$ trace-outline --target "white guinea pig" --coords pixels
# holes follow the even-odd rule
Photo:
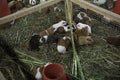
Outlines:
[[[105,4],[106,0],[93,0],[93,3],[100,5]]]
[[[42,75],[40,69],[40,67],[38,67],[36,71],[36,72],[35,76],[36,80],[42,80]]]

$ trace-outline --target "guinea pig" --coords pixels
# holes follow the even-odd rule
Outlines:
[[[29,0],[29,4],[32,5],[36,5],[37,4],[37,0]]]
[[[68,36],[67,36],[63,37],[63,38],[59,40],[57,47],[57,51],[60,53],[64,53],[62,54],[66,53],[66,51],[68,48],[69,47],[71,38]]]
[[[120,36],[116,36],[118,37],[109,37],[106,39],[108,43],[116,46],[120,46]]]
[[[43,31],[38,33],[40,35],[38,36],[42,36],[41,37],[46,35],[50,35],[54,34],[54,32],[55,28],[51,27],[49,27],[49,28]]]
[[[106,9],[111,10],[115,7],[115,4],[117,0],[106,0],[105,7]]]
[[[44,35],[46,36],[42,36],[39,41],[41,43],[57,43],[58,41],[58,37],[54,35]]]
[[[64,20],[62,20],[57,23],[52,25],[52,26],[55,30],[54,29],[54,33],[59,27],[67,25],[67,22]]]
[[[37,70],[33,71],[35,72],[35,79],[38,80],[42,80],[42,73],[40,72],[42,72],[40,67],[38,67]]]
[[[79,36],[78,39],[78,43],[79,45],[83,45],[92,44],[93,40],[91,37],[92,36]]]
[[[77,29],[81,29],[85,27],[87,27],[89,35],[90,33],[91,35],[91,27],[89,25],[81,23],[79,23],[76,25]]]
[[[60,26],[62,27],[58,27],[56,31],[56,33],[63,34],[71,30],[70,29],[68,26]]]
[[[39,50],[39,44],[40,36],[37,34],[33,34],[29,42],[29,48],[32,50]]]
[[[106,0],[93,0],[93,3],[98,5],[102,5],[105,4]]]
[[[90,25],[92,21],[90,17],[89,18],[85,12],[80,12],[75,16],[73,16],[73,21],[75,21],[77,23],[81,22],[82,23]]]
[[[14,0],[8,3],[8,4],[11,11],[11,13],[13,13],[25,7],[25,5],[20,1]]]
[[[42,67],[33,68],[32,71],[33,71],[33,75],[34,75],[36,80],[42,80],[42,74],[43,68],[44,68],[50,64],[53,64],[49,62],[47,63]]]
[[[80,35],[81,36],[88,36],[89,35],[88,31],[88,27],[85,27],[81,29],[77,29],[74,33],[74,36],[77,41],[77,39]]]

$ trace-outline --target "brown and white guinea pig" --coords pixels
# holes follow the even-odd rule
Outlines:
[[[66,21],[62,20],[58,22],[59,23],[54,24],[49,28],[39,33],[39,34],[41,37],[45,35],[50,35],[54,34],[57,29],[62,26],[64,26],[68,23]]]
[[[77,29],[81,29],[87,27],[88,31],[89,34],[93,33],[91,31],[91,27],[89,25],[81,23],[79,23],[76,25]]]
[[[36,80],[42,80],[42,69],[44,68],[38,67],[37,69],[33,69],[33,75],[34,75]]]
[[[33,75],[34,75],[36,80],[42,80],[42,74],[43,68],[44,68],[50,64],[53,64],[49,62],[47,63],[42,67],[33,68],[32,71],[33,71]]]
[[[92,40],[91,36],[79,36],[78,39],[78,43],[79,45],[83,45],[92,44],[93,42],[93,38]]]
[[[63,20],[62,20],[57,23],[52,25],[52,26],[55,30],[54,29],[54,33],[59,27],[67,25],[67,21]]]
[[[70,29],[68,26],[61,26],[60,28],[59,26],[55,32],[56,33],[63,34],[71,30]]]
[[[120,46],[120,36],[115,36],[117,37],[109,37],[106,39],[108,43],[116,46]]]
[[[29,46],[30,50],[39,50],[39,44],[40,36],[37,34],[33,34],[29,42]]]
[[[80,22],[86,24],[90,25],[92,20],[91,19],[88,15],[87,17],[87,14],[84,12],[79,12],[78,14],[73,17],[73,21],[77,22],[76,23],[76,24]]]
[[[39,42],[42,43],[57,43],[58,41],[58,37],[55,35],[45,35],[41,37],[40,38]]]
[[[66,51],[68,48],[70,44],[71,40],[72,39],[68,36],[67,36],[63,37],[63,38],[59,40],[57,47],[57,51],[60,53],[64,53],[62,54],[66,53]]]
[[[77,29],[74,33],[74,37],[76,41],[77,40],[79,36],[88,36],[89,35],[88,28],[89,27],[85,27],[81,29]]]
[[[55,33],[54,32],[55,28],[51,27],[49,27],[49,28],[43,31],[38,33],[40,37],[47,35],[51,35]]]

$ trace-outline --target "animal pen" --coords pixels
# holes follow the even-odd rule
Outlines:
[[[1,29],[0,34],[6,38],[10,44],[12,44],[14,47],[15,52],[19,54],[20,56],[20,60],[25,63],[29,65],[30,69],[27,71],[31,72],[33,71],[29,71],[34,68],[40,66],[44,66],[42,65],[47,63],[45,62],[59,63],[63,65],[66,72],[68,74],[74,78],[71,79],[76,80],[119,80],[120,78],[120,47],[116,47],[107,43],[105,40],[106,37],[120,35],[120,15],[114,13],[105,9],[101,8],[83,0],[65,0],[64,1],[64,5],[61,6],[60,2],[64,0],[62,0],[49,0],[45,2],[28,8],[25,8],[7,16],[0,18],[0,25],[4,24],[13,20],[16,20],[16,23],[9,28],[5,29]],[[50,13],[47,15],[42,14],[42,12],[37,12],[44,9],[45,8],[55,5],[59,5],[60,3],[60,6],[64,11],[66,19],[69,23],[70,27],[72,25],[71,22],[72,13],[74,9],[79,8],[79,10],[84,12],[93,19],[94,19],[92,27],[92,35],[94,40],[93,44],[89,45],[81,46],[77,46],[75,50],[75,46],[73,41],[72,45],[73,45],[68,52],[61,56],[56,50],[56,46],[55,44],[51,45],[47,44],[41,45],[39,51],[31,51],[27,49],[28,45],[27,45],[31,35],[35,32],[38,32],[43,30],[49,26],[51,26],[54,21],[52,21],[52,16],[54,16],[54,14]],[[18,79],[13,76],[11,74],[15,75],[14,71],[11,73],[9,69],[4,68],[0,67],[1,72],[5,74],[4,70],[5,71],[9,73],[7,74],[11,76],[4,76],[8,78],[10,78],[13,80],[17,79],[17,80],[21,80],[22,78],[19,79],[20,76],[16,76],[18,77]],[[10,62],[11,62],[8,58],[7,59],[4,64]],[[20,71],[21,71],[18,65],[16,68]],[[11,69],[16,67],[12,66],[11,65]],[[21,72],[22,77],[24,73]]]

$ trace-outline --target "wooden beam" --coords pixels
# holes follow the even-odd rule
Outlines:
[[[35,12],[39,10],[50,6],[56,4],[62,0],[49,0],[44,3],[39,4],[32,7],[23,9],[24,10],[17,11],[17,12],[4,17],[0,18],[0,25],[6,23],[15,19],[18,19],[19,18],[27,15]]]
[[[120,15],[117,14],[102,8],[95,5],[82,0],[70,0],[74,3],[77,4],[82,7],[86,9],[92,10],[93,11],[99,14],[107,17],[113,20],[114,21],[118,22],[119,24],[120,22]]]

